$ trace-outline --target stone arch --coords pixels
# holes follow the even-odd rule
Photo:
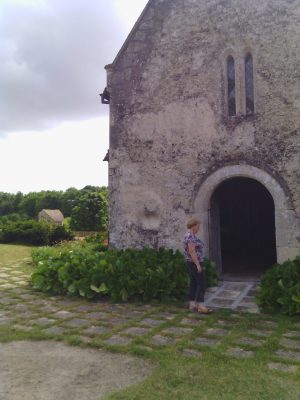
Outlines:
[[[192,208],[193,213],[200,217],[202,224],[202,235],[205,245],[205,254],[209,257],[209,233],[210,205],[211,199],[214,192],[221,183],[231,178],[238,177],[244,177],[253,179],[261,183],[269,192],[273,198],[275,209],[276,248],[277,254],[277,262],[282,262],[289,258],[293,258],[299,254],[299,247],[296,236],[297,228],[297,221],[295,213],[281,185],[269,174],[263,170],[249,165],[232,165],[221,168],[209,175],[201,185],[193,201]]]

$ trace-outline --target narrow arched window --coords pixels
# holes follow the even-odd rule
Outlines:
[[[228,111],[228,115],[231,116],[235,116],[236,114],[236,98],[235,77],[235,62],[233,57],[229,56],[227,59],[227,93]]]
[[[246,114],[250,114],[254,113],[254,94],[253,73],[253,59],[252,54],[248,53],[245,58],[245,84],[246,104]]]

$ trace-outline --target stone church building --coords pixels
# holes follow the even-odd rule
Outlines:
[[[112,64],[107,66],[107,100],[110,104],[109,193],[110,201],[110,245],[117,248],[164,247],[181,249],[187,220],[192,216],[199,217],[202,223],[199,235],[205,243],[206,256],[216,261],[220,272],[258,274],[276,262],[300,255],[300,0],[150,0]]]

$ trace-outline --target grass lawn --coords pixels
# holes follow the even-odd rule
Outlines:
[[[157,367],[152,375],[143,382],[135,386],[107,397],[107,400],[166,400],[170,399],[183,400],[295,400],[300,398],[300,359],[290,360],[276,357],[276,350],[283,349],[280,343],[283,340],[289,340],[285,335],[290,332],[297,336],[292,339],[300,344],[300,318],[254,314],[240,314],[225,310],[219,310],[209,316],[201,317],[198,322],[198,316],[188,315],[183,305],[154,305],[150,311],[142,305],[125,305],[124,312],[137,308],[145,312],[147,318],[161,319],[161,313],[172,312],[176,315],[173,320],[166,320],[161,327],[155,327],[148,333],[134,338],[130,344],[123,346],[109,345],[105,344],[106,335],[94,336],[88,344],[80,341],[84,331],[79,327],[66,330],[63,334],[48,336],[43,333],[45,326],[32,325],[30,320],[25,322],[21,313],[19,317],[12,304],[4,303],[3,310],[20,325],[29,326],[31,330],[21,332],[9,325],[0,325],[0,342],[26,339],[35,340],[51,339],[64,341],[72,345],[105,349],[115,352],[127,353],[152,361]],[[19,261],[30,256],[32,247],[0,245],[0,267],[15,262],[19,264],[19,269],[29,273],[29,265]],[[184,327],[193,328],[189,334],[181,335],[175,344],[163,346],[154,346],[151,341],[154,335],[165,335],[163,329]],[[32,291],[32,295],[39,299],[51,302],[58,308],[61,300],[61,309],[70,311],[76,314],[73,318],[85,318],[85,314],[73,311],[81,305],[88,305],[87,301],[78,298],[73,305],[64,304],[64,299],[54,299]],[[50,311],[41,313],[39,304],[20,297],[20,302],[39,318],[43,317],[54,318]],[[231,348],[242,348],[246,351],[253,351],[253,358],[237,358],[227,353]],[[209,347],[195,342],[195,339],[203,337],[216,339],[220,344]],[[279,363],[284,367],[296,367],[295,372],[284,372],[267,368],[270,363]],[[141,322],[138,318],[129,320],[125,328],[138,326]],[[198,352],[198,357],[189,357],[183,354],[184,349],[194,350]],[[257,345],[239,343],[246,337],[262,343]],[[112,331],[114,335],[123,334],[124,327],[112,326]],[[14,301],[23,294],[14,293],[8,289],[6,294]],[[225,334],[215,333],[207,334],[210,329],[225,329]],[[183,324],[183,318],[195,319],[194,325]],[[268,336],[255,336],[254,329],[263,333],[268,331]],[[64,326],[64,321],[58,320],[54,326]],[[289,350],[300,356],[300,348]],[[104,324],[109,325],[109,314]],[[102,311],[100,302],[98,311]]]
[[[157,371],[146,383],[142,384],[137,388],[130,389],[118,394],[113,395],[108,399],[113,400],[138,400],[170,399],[214,400],[218,399],[223,400],[246,400],[251,399],[268,400],[299,399],[300,383],[283,376],[277,376],[273,373],[265,373],[261,367],[253,362],[234,362],[226,360],[221,357],[213,357],[208,354],[200,361],[191,362],[168,354],[169,360],[168,362],[161,361],[160,367]]]
[[[29,258],[31,254],[31,251],[35,248],[34,246],[20,245],[4,244],[0,244],[0,266],[5,264],[8,263],[17,262],[25,258]]]
[[[158,363],[159,367],[153,375],[148,380],[137,387],[128,389],[120,393],[110,396],[109,400],[136,400],[140,399],[151,400],[157,399],[204,400],[246,400],[250,399],[269,400],[295,400],[300,398],[300,362],[280,361],[274,357],[274,353],[277,349],[283,333],[294,329],[294,323],[299,327],[299,319],[282,316],[275,316],[239,314],[239,317],[232,327],[231,334],[227,337],[222,339],[220,345],[211,347],[195,345],[191,339],[184,340],[174,346],[148,353],[148,357]],[[238,343],[241,337],[248,336],[248,332],[255,328],[262,330],[267,329],[264,325],[264,318],[270,322],[277,325],[269,339],[260,348]],[[215,328],[218,321],[231,325],[233,313],[226,310],[219,310],[214,315],[207,317],[205,327],[198,328],[192,338],[202,336],[207,327]],[[255,352],[255,357],[242,359],[235,358],[227,354],[228,349],[238,347]],[[267,367],[269,363],[278,363],[298,366],[297,372],[293,374],[271,370]],[[187,348],[199,351],[203,355],[193,358],[184,356],[182,350]],[[139,350],[132,348],[131,353],[140,354]],[[298,338],[300,346],[300,330]],[[146,345],[146,341],[140,343]],[[300,353],[300,348],[296,353]]]

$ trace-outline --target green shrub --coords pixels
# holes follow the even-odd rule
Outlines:
[[[218,274],[216,268],[216,263],[206,258],[205,257],[203,264],[205,270],[206,282],[207,286],[210,287],[217,286],[218,284]]]
[[[74,236],[73,232],[66,228],[65,226],[61,225],[57,225],[51,224],[49,228],[49,244],[52,245],[56,244],[62,241],[74,240]]]
[[[69,240],[73,238],[73,234],[62,226],[55,225],[44,222],[38,222],[34,220],[26,220],[24,221],[9,221],[5,224],[1,225],[0,232],[0,242],[5,243],[17,243],[37,245],[54,244],[63,240]]]
[[[15,213],[12,213],[4,216],[0,216],[0,229],[2,225],[5,225],[10,222],[14,222],[28,220],[28,218],[24,215],[19,214]]]
[[[96,234],[92,235],[86,237],[85,240],[88,243],[95,244],[95,249],[99,251],[104,251],[108,250],[108,232],[106,231],[102,231],[104,232],[97,232]]]
[[[278,264],[270,268],[262,277],[260,286],[256,298],[258,304],[263,311],[268,312],[278,312],[291,315],[300,314],[300,257],[296,257],[293,261],[289,260],[280,265]]]
[[[83,242],[49,248],[39,249],[33,252],[32,256],[36,269],[32,276],[32,283],[35,288],[51,293],[77,295],[91,299],[105,295],[110,297],[113,301],[125,301],[130,300],[139,301],[183,299],[186,293],[188,281],[185,263],[182,254],[178,251],[174,252],[163,248],[158,250],[150,249],[136,250],[130,249],[101,251],[102,242],[92,243],[85,241]],[[214,277],[214,265],[207,260],[206,264],[210,271],[208,275]]]
[[[64,218],[63,224],[64,226],[67,230],[71,230],[70,225],[71,217],[68,217]]]
[[[49,243],[49,229],[48,224],[44,223],[39,223],[33,220],[28,220],[26,221],[18,221],[16,222],[10,221],[5,225],[1,226],[0,237],[0,242],[5,243],[23,243],[35,245],[41,245]]]
[[[78,200],[76,205],[73,209],[71,215],[70,226],[72,230],[79,231],[101,231],[107,229],[108,215],[108,202],[106,193],[101,192],[97,191],[87,191],[82,194]]]
[[[48,250],[34,253],[33,258],[38,267],[32,278],[33,283],[36,288],[57,293],[65,293],[84,296],[90,298],[94,298],[100,295],[108,295],[115,301],[139,300],[148,301],[152,299],[158,300],[181,297],[185,292],[186,275],[182,265],[182,259],[178,258],[178,254],[162,249],[158,252],[149,249],[139,250],[109,250],[105,252],[96,251],[95,245],[87,244],[75,247],[71,250],[67,249],[56,254]]]
[[[108,238],[108,233],[107,231],[103,231],[101,232],[97,232],[94,234],[87,236],[85,239],[86,242],[91,243],[99,244],[99,243],[103,244],[107,244]]]

